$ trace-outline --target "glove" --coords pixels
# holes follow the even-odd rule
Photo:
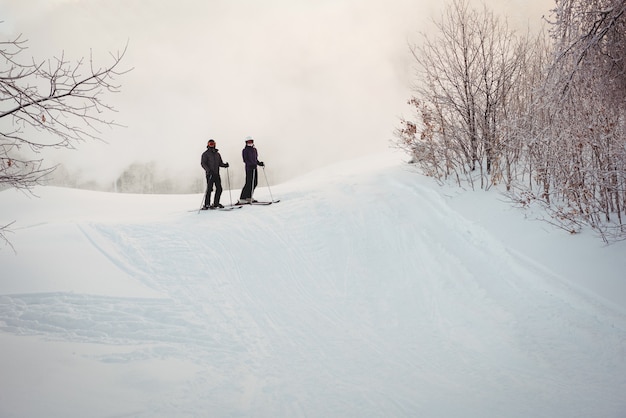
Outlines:
[[[264,167],[264,162],[258,162],[258,165],[262,167]]]
[[[229,163],[224,163],[224,167],[227,168],[229,167]]]

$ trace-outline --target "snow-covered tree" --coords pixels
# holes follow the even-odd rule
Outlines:
[[[553,61],[540,92],[544,99],[531,110],[536,114],[547,115],[533,130],[537,133],[528,144],[535,149],[528,160],[541,184],[540,191],[533,191],[532,196],[543,201],[559,221],[573,231],[583,224],[591,225],[607,239],[618,239],[626,237],[625,215],[626,211],[626,33],[626,0],[556,0],[551,30],[554,54]]]
[[[479,12],[470,8],[467,0],[452,0],[440,21],[435,22],[437,30],[433,36],[423,36],[423,43],[411,48],[418,69],[414,93],[409,103],[415,114],[412,119],[404,119],[396,132],[397,144],[408,151],[426,174],[439,178],[455,177],[459,183],[465,181],[473,185],[478,177],[482,188],[503,182],[512,197],[519,203],[539,202],[552,216],[551,221],[575,233],[584,225],[592,226],[606,241],[626,238],[626,59],[626,0],[556,0],[549,31],[540,33],[536,39],[511,33],[504,22],[485,9]]]
[[[524,73],[529,44],[526,38],[516,36],[508,27],[506,21],[500,19],[487,9],[477,10],[471,8],[468,0],[453,0],[439,20],[434,22],[437,31],[432,35],[422,35],[423,42],[410,48],[416,64],[416,80],[413,97],[409,102],[415,112],[415,120],[403,120],[401,128],[397,130],[398,144],[410,151],[428,172],[438,177],[447,177],[452,174],[474,181],[473,173],[479,169],[481,187],[489,187],[489,176],[501,177],[501,170],[506,169],[501,160],[508,147],[508,138],[504,136],[504,124],[510,107],[516,99],[516,89]]]

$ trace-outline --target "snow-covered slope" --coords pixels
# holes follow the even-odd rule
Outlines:
[[[623,244],[604,248],[591,236],[578,239],[579,260],[546,245],[542,234],[570,249],[572,237],[521,218],[494,197],[488,205],[476,194],[451,197],[401,164],[394,155],[357,160],[320,170],[270,190],[280,204],[196,213],[201,195],[167,196],[117,195],[56,188],[38,188],[39,200],[11,191],[0,192],[1,221],[17,219],[11,239],[18,254],[4,248],[0,254],[2,277],[0,284],[0,416],[5,417],[390,417],[623,417],[626,413],[626,319],[623,295],[604,295],[590,277],[569,275],[571,264],[589,267],[583,254],[598,254],[596,271],[617,289],[625,268]],[[481,199],[481,212],[466,212],[474,199]],[[270,198],[268,189],[260,186],[255,197]],[[551,257],[539,256],[552,249]]]

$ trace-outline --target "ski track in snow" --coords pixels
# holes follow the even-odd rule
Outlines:
[[[231,212],[181,213],[159,221],[116,223],[91,221],[78,223],[83,235],[110,263],[164,297],[130,298],[56,292],[0,295],[0,330],[8,334],[37,336],[52,341],[64,341],[124,347],[94,356],[94,362],[129,363],[162,359],[181,359],[194,365],[192,376],[165,397],[156,398],[128,416],[201,416],[199,405],[210,416],[370,417],[395,416],[463,417],[481,416],[532,417],[620,417],[626,410],[626,317],[590,295],[578,291],[567,282],[501,246],[495,239],[451,210],[437,193],[415,183],[411,174],[395,168],[359,176],[342,173],[322,190],[284,190],[280,204]],[[405,197],[403,204],[390,204],[388,195]]]

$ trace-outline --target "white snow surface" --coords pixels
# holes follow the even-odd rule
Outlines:
[[[0,191],[0,223],[16,221],[9,237],[15,249],[0,250],[0,417],[464,417],[626,417],[626,242],[607,246],[589,231],[573,236],[545,223],[526,219],[522,210],[511,208],[497,192],[469,192],[437,186],[391,153],[329,166],[268,190],[262,178],[254,197],[282,199],[280,203],[232,210],[198,212],[202,195],[127,195],[39,186],[36,199],[15,190]],[[239,190],[223,191],[222,204],[238,198]]]

